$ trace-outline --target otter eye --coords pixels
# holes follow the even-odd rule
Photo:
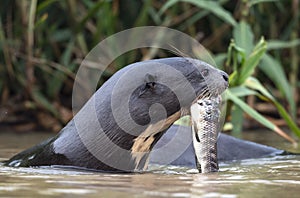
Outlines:
[[[207,69],[203,69],[201,72],[201,73],[204,77],[208,76],[209,72],[209,70]]]

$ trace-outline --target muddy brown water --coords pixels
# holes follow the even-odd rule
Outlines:
[[[37,168],[13,168],[0,165],[0,197],[66,197],[119,197],[123,198],[130,197],[229,197],[295,197],[300,197],[300,156],[295,156],[291,155],[256,159],[252,159],[229,163],[220,163],[220,172],[211,174],[198,174],[197,170],[180,167],[170,166],[150,166],[148,171],[144,173],[126,174],[110,174],[49,167]],[[20,134],[2,132],[0,135],[0,161],[7,159],[16,153],[37,143],[53,134],[42,133]],[[270,132],[260,131],[244,133],[244,139],[251,140],[280,148],[297,151],[288,143]]]

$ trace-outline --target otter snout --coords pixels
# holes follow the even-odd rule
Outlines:
[[[228,88],[229,84],[229,77],[227,73],[221,70],[215,68],[211,68],[211,70],[210,75],[206,76],[205,80],[207,83],[208,89],[210,93],[210,95],[216,96],[221,94]]]
[[[223,78],[227,83],[229,78],[229,77],[227,73],[223,71],[220,71],[221,74]]]
[[[220,69],[220,73],[224,80],[224,85],[227,89],[228,88],[229,82],[229,77],[227,73],[221,70]]]

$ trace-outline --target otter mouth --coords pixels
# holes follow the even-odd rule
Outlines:
[[[205,99],[211,99],[220,97],[221,99],[221,94],[226,90],[220,91],[222,92],[216,91],[214,92],[206,90],[206,91],[201,92],[197,97],[193,100],[191,105],[195,104],[195,102],[196,104],[198,100]]]
[[[218,98],[219,98],[221,105],[222,103],[222,98],[221,94],[223,93],[219,94],[216,93],[214,94],[205,95],[207,94],[201,94],[194,99],[189,106],[184,106],[186,107],[181,108],[180,113],[181,111],[181,116],[187,116],[187,115],[191,116],[191,112],[190,110],[191,106],[195,104],[196,102],[197,104],[199,100],[203,100],[207,99],[210,100],[214,100]]]
[[[209,100],[214,100],[218,97],[222,104],[223,99],[222,101],[222,97],[221,95],[226,89],[220,92],[203,91],[198,94],[198,96],[193,100],[192,101],[189,105],[185,106],[180,109],[181,115],[181,116],[185,116],[190,115],[191,117],[191,114],[190,109],[192,105],[196,103],[200,100],[208,99]]]
[[[221,94],[224,93],[229,86],[228,80],[227,82],[228,76],[226,79],[224,78],[225,81],[221,83],[208,83],[204,86],[206,87],[201,87],[200,89],[195,92],[198,93],[196,98],[193,100],[191,105],[195,104],[198,100],[203,99],[215,99],[219,97],[222,99]]]

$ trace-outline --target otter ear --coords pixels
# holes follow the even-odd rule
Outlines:
[[[155,83],[156,79],[156,76],[152,75],[147,73],[145,76],[145,80],[144,78],[145,83],[143,87],[142,87],[140,91],[139,96],[143,95],[146,91],[150,89],[151,90],[153,90],[155,88],[156,82]]]
[[[151,74],[147,73],[145,76],[145,82],[147,83],[151,82],[155,82],[156,80],[156,76],[155,76]]]

